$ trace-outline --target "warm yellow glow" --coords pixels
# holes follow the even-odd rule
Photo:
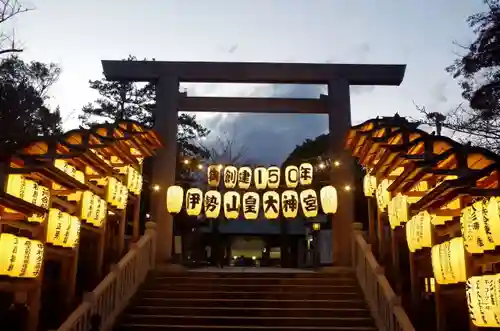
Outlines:
[[[218,187],[220,183],[221,172],[222,166],[212,165],[207,166],[207,171],[208,185],[212,187]]]
[[[125,166],[127,167],[122,167],[120,168],[120,172],[126,174],[126,185],[129,191],[134,194],[136,195],[140,195],[142,188],[142,175],[135,169],[131,166]]]
[[[287,166],[285,169],[285,181],[288,188],[296,188],[299,182],[299,168],[296,166],[290,165],[292,166]]]
[[[222,202],[222,200],[221,193],[217,191],[213,190],[210,190],[205,193],[204,202],[204,206],[205,216],[210,219],[214,219],[218,217],[220,213]]]
[[[269,189],[276,189],[279,187],[281,170],[280,168],[276,166],[272,166],[267,169],[268,185]]]
[[[320,223],[313,223],[312,228],[314,231],[319,231],[320,229]]]
[[[462,235],[464,239],[464,243],[466,250],[470,253],[482,253],[486,250],[495,250],[495,242],[492,233],[488,234],[487,228],[490,229],[490,224],[487,211],[487,200],[481,200],[475,202],[473,205],[463,208],[461,214],[460,218]]]
[[[237,192],[233,191],[229,191],[224,194],[224,209],[225,217],[228,219],[238,219],[241,203],[240,194]]]
[[[263,200],[262,198],[264,214],[267,219],[277,219],[279,215],[280,205],[280,197],[278,193],[274,191],[266,191],[263,195]]]
[[[325,164],[322,162],[318,164],[319,169],[323,170],[323,168],[324,170],[326,166],[325,165]]]
[[[83,172],[78,170],[67,162],[67,161],[60,159],[56,159],[54,162],[54,166],[58,169],[62,171],[71,177],[82,183],[86,182],[85,181],[85,176]]]
[[[475,276],[468,279],[466,283],[466,294],[468,305],[470,318],[474,325],[481,327],[496,327],[500,326],[500,275],[496,274],[497,275],[489,275]]]
[[[7,233],[2,233],[0,236],[0,275],[13,277],[32,278],[36,278],[39,274],[43,263],[44,245],[39,241],[17,236]]]
[[[179,213],[181,210],[183,205],[184,191],[182,187],[180,186],[170,186],[167,191],[166,199],[167,209],[169,213],[174,214]]]
[[[184,159],[183,163],[186,165],[188,165],[190,162],[190,160],[188,159]]]
[[[128,188],[123,184],[122,184],[119,180],[117,184],[116,197],[116,207],[121,210],[125,209],[128,201]]]
[[[332,214],[336,213],[338,206],[338,200],[337,191],[334,186],[329,185],[331,186],[326,186],[321,188],[320,193],[321,206],[324,213],[327,214]]]
[[[185,199],[186,201],[186,211],[188,216],[198,216],[201,212],[203,204],[203,193],[200,189],[196,188],[191,188],[187,190]]]
[[[364,177],[363,184],[363,191],[365,196],[370,197],[374,196],[375,193],[377,188],[377,181],[375,176],[368,174],[367,173]]]
[[[46,242],[50,243],[56,246],[69,247],[74,248],[77,244],[79,239],[80,227],[80,222],[77,217],[71,215],[54,208],[49,208]]]
[[[238,184],[239,188],[243,189],[247,189],[249,188],[252,181],[252,171],[250,167],[242,167],[238,169]]]
[[[318,213],[318,204],[317,195],[314,189],[306,189],[300,193],[300,205],[301,203],[303,213],[306,218],[309,218],[316,217]]]
[[[432,247],[432,234],[431,215],[426,211],[422,211],[413,217],[407,222],[406,227],[406,237],[408,246],[410,251],[414,252],[425,247]]]
[[[351,186],[349,185],[345,185],[344,188],[345,191],[350,191],[351,190]]]
[[[283,216],[288,219],[297,217],[297,215],[299,207],[299,196],[297,192],[293,190],[287,190],[282,193],[281,199],[282,209]]]
[[[9,194],[25,201],[32,204],[43,208],[48,209],[50,197],[50,192],[48,188],[39,184],[32,180],[26,179],[23,175],[13,174],[9,174],[7,180],[6,188],[5,192]]]
[[[388,204],[391,199],[391,193],[387,190],[391,183],[392,182],[387,179],[383,179],[377,187],[376,192],[376,197],[378,206],[381,211],[385,210]]]
[[[152,185],[154,186],[152,187],[155,192],[156,190],[156,192],[160,190],[160,186],[158,184],[154,184],[156,185]]]
[[[33,223],[42,223],[45,219],[46,215],[41,215],[33,214],[27,218],[27,221]]]
[[[202,164],[198,164],[197,167],[198,170],[203,170],[203,165]]]
[[[340,162],[338,161],[334,161],[334,165],[335,167],[339,167],[340,166]]]
[[[408,222],[409,212],[408,210],[409,204],[407,200],[407,196],[405,196],[399,193],[389,201],[387,208],[389,221],[392,229],[394,229],[402,224]]]
[[[488,220],[489,228],[494,242],[496,246],[500,246],[500,197],[491,197],[487,203],[486,212],[487,213],[486,217]]]
[[[243,206],[243,212],[245,219],[252,220],[253,220],[257,219],[259,215],[260,205],[260,196],[258,193],[254,192],[245,192],[243,196],[242,204]]]
[[[302,163],[299,168],[299,179],[300,185],[306,186],[312,184],[313,176],[313,168],[312,164],[308,163]]]
[[[258,167],[254,169],[254,175],[255,187],[260,190],[262,189],[266,189],[268,181],[268,176],[267,169],[263,167]]]
[[[425,278],[424,282],[425,288],[425,292],[428,293],[434,293],[435,291],[435,279],[433,278]]]
[[[236,187],[238,178],[238,169],[234,166],[226,166],[224,170],[224,181],[225,187],[231,189]]]
[[[451,284],[465,282],[466,280],[465,252],[464,245],[464,241],[462,237],[457,237],[438,245],[433,246],[431,252],[431,258],[434,277],[438,284]]]

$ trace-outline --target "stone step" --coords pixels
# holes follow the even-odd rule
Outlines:
[[[245,316],[252,317],[335,317],[339,316],[350,317],[367,317],[371,318],[369,311],[365,308],[312,308],[306,307],[297,309],[284,307],[280,308],[244,307],[224,307],[202,306],[181,307],[173,306],[134,306],[127,309],[126,314],[161,315],[184,315],[215,316],[236,316],[241,315],[243,310]]]
[[[268,277],[253,277],[245,279],[238,277],[225,277],[221,278],[215,277],[198,277],[196,278],[168,275],[170,276],[156,275],[146,281],[153,285],[169,283],[172,284],[188,284],[193,282],[194,278],[197,283],[208,284],[222,284],[237,285],[241,284],[254,285],[261,285],[265,284],[274,285],[278,284],[287,285],[314,285],[318,286],[325,285],[353,285],[357,286],[357,280],[352,277],[324,278],[305,277],[303,278],[290,278]]]
[[[246,292],[278,292],[285,291],[304,292],[315,293],[319,292],[328,293],[334,292],[339,293],[360,293],[360,289],[356,284],[346,285],[333,284],[325,285],[316,285],[308,284],[304,285],[288,284],[249,284],[245,283],[241,284],[231,284],[217,283],[213,284],[197,283],[193,282],[189,283],[174,284],[166,282],[164,283],[149,283],[145,284],[144,289],[174,290],[179,291],[195,291],[210,290],[224,292],[238,290]]]
[[[210,299],[264,299],[287,300],[315,300],[344,299],[348,300],[354,298],[358,298],[362,299],[362,293],[342,292],[343,293],[335,292],[326,293],[296,292],[292,291],[282,292],[268,291],[262,292],[245,292],[241,290],[228,292],[197,290],[188,291],[166,290],[154,289],[152,290],[142,290],[139,295],[140,297],[151,298],[168,298],[183,299],[187,298]]]
[[[256,317],[245,316],[243,309],[240,316],[208,316],[186,315],[159,315],[129,314],[125,315],[122,321],[123,324],[135,324],[158,325],[205,325],[228,326],[263,326],[267,327],[282,326],[294,327],[301,326],[326,326],[347,327],[370,326],[373,322],[371,318],[365,317],[280,317],[276,316]]]
[[[275,299],[223,299],[217,298],[211,299],[189,298],[180,298],[138,297],[131,301],[131,305],[146,306],[175,307],[204,307],[208,306],[215,307],[238,307],[244,309],[248,307],[263,308],[292,308],[296,309],[309,308],[325,308],[329,309],[336,308],[366,308],[366,302],[360,297],[349,299],[342,298],[342,299],[315,300]]]
[[[206,330],[215,331],[229,331],[227,330],[236,331],[310,331],[374,331],[378,330],[373,326],[359,327],[361,326],[351,327],[323,327],[309,326],[301,327],[279,326],[275,327],[261,326],[218,326],[214,325],[210,326],[200,325],[159,325],[137,324],[124,324],[115,329],[115,331],[163,331],[167,330],[172,331],[202,331]]]

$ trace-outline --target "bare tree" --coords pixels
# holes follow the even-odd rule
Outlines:
[[[0,55],[11,53],[21,52],[24,50],[16,46],[16,44],[14,32],[10,33],[6,32],[6,23],[11,19],[19,14],[29,11],[33,8],[24,7],[18,0],[0,0]]]
[[[466,106],[460,105],[458,107],[444,114],[429,111],[423,106],[417,106],[417,109],[424,117],[418,120],[423,124],[435,127],[440,131],[443,128],[447,128],[457,135],[458,140],[463,143],[471,143],[474,145],[484,147],[496,152],[500,152],[500,118],[485,119],[478,113]]]
[[[249,165],[255,163],[245,155],[248,151],[248,147],[238,139],[238,134],[237,125],[235,124],[232,129],[224,132],[217,136],[214,141],[210,142],[210,146],[202,146],[207,152],[209,156],[207,162],[215,164],[242,165]]]

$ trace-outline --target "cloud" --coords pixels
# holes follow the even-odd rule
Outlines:
[[[246,158],[265,165],[280,165],[297,145],[306,139],[314,138],[328,129],[326,115],[294,114],[263,114],[241,113],[217,113],[201,122],[212,131],[206,142],[207,145],[216,143],[217,137],[225,134],[233,138],[236,146],[244,147],[246,151]],[[318,98],[320,94],[326,92],[326,87],[319,85],[263,85],[254,89],[249,95],[255,97],[260,96],[290,98]]]

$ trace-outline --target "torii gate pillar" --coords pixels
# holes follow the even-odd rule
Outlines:
[[[330,170],[330,176],[331,184],[337,189],[338,197],[338,209],[336,214],[331,217],[332,227],[332,257],[334,265],[345,266],[349,266],[351,262],[351,231],[354,220],[354,197],[353,192],[343,190],[346,185],[354,186],[354,162],[352,157],[343,148],[345,137],[351,125],[350,100],[350,83],[345,79],[340,78],[328,81],[328,100],[327,104],[329,121],[329,155],[331,161],[339,161],[341,166],[338,169],[331,165]]]

